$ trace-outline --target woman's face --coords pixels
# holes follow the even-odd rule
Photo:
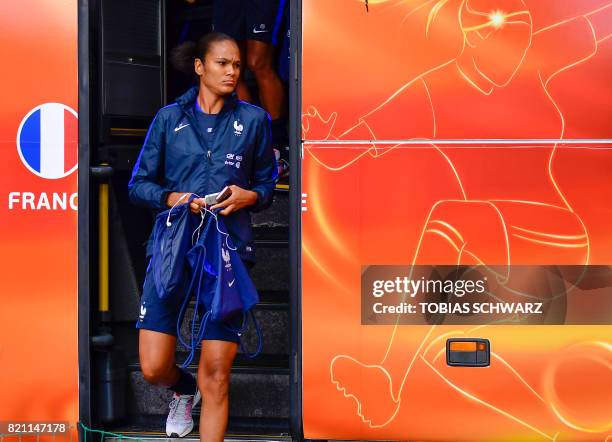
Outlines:
[[[240,52],[236,44],[232,41],[226,40],[227,41],[216,42],[211,44],[203,62],[197,58],[195,62],[195,70],[200,79],[200,85],[204,87],[216,95],[221,96],[225,96],[230,94],[235,90],[240,73],[241,62],[240,57]]]
[[[461,15],[462,27],[466,40],[466,46],[465,50],[471,57],[476,68],[496,86],[503,86],[511,80],[523,61],[531,43],[532,31],[531,15],[522,0],[466,0]]]

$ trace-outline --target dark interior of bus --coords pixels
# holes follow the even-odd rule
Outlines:
[[[193,83],[168,65],[168,51],[181,41],[194,39],[211,30],[212,0],[98,0],[89,2],[90,142],[90,162],[92,169],[90,188],[90,319],[91,391],[80,394],[89,394],[92,426],[106,431],[139,434],[150,431],[165,436],[164,425],[172,393],[167,389],[150,385],[145,381],[140,370],[138,351],[138,331],[135,327],[145,272],[145,243],[153,225],[154,213],[137,207],[128,200],[127,184],[150,123],[157,110],[170,103]],[[263,332],[263,350],[257,358],[250,360],[239,353],[233,365],[230,392],[229,433],[285,436],[289,434],[290,403],[289,244],[289,185],[277,185],[272,206],[267,210],[253,215],[257,264],[251,275],[262,300],[254,311]],[[107,209],[101,202],[101,187],[108,183],[109,311],[100,312],[100,239],[99,219]],[[242,338],[248,350],[257,347],[257,337],[252,328]],[[179,364],[185,359],[188,349],[178,344],[176,356]],[[194,410],[195,427],[189,438],[197,437],[200,406]],[[246,71],[245,78],[252,90],[257,87],[252,75]],[[199,352],[188,370],[196,375]],[[186,314],[189,319],[193,306],[193,302]],[[182,333],[188,335],[185,322]]]

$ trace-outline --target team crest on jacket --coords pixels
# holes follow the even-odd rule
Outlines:
[[[235,120],[233,125],[234,129],[234,132],[236,136],[241,136],[244,128],[242,124],[240,124],[238,120]]]
[[[223,260],[225,263],[225,267],[226,269],[230,269],[231,268],[230,255],[229,250],[228,250],[223,247],[222,246],[221,252]]]

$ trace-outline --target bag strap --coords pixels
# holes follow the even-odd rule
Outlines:
[[[191,339],[192,338],[191,344],[189,347],[190,351],[185,361],[181,364],[181,368],[187,368],[188,366],[193,360],[195,356],[199,342],[201,342],[204,336],[205,332],[210,316],[210,311],[207,311],[203,317],[200,323],[200,329],[197,336],[198,337],[194,336],[194,330],[196,319],[196,313],[194,313],[194,317],[192,323]],[[193,310],[196,312],[197,308]]]
[[[180,367],[186,368],[194,359],[198,344],[201,340],[200,336],[203,336],[209,318],[210,312],[206,312],[201,321],[200,325],[200,329],[196,338],[195,333],[195,325],[197,321],[197,312],[200,300],[201,289],[203,281],[203,271],[197,270],[193,272],[187,293],[181,307],[177,320],[176,329],[177,327],[177,336],[181,344],[190,350],[188,356]],[[185,342],[181,334],[180,327],[186,312],[186,308],[193,296],[194,288],[197,284],[196,290],[197,294],[195,307],[191,321],[191,339],[189,343]],[[198,253],[195,265],[195,269],[199,269],[203,266],[203,261],[205,257],[205,250]]]
[[[198,346],[204,336],[207,324],[211,314],[210,310],[205,313],[200,322],[200,326],[196,337],[195,329],[197,321],[198,308],[200,304],[200,298],[204,281],[204,272],[203,268],[206,255],[206,250],[204,246],[200,244],[193,246],[201,249],[197,255],[194,268],[185,299],[183,301],[180,312],[177,319],[177,336],[182,345],[189,349],[189,353],[186,359],[180,366],[185,369],[194,359]],[[191,323],[190,343],[185,342],[180,332],[180,328],[186,312],[186,308],[192,298],[194,293],[194,289],[197,294]],[[213,221],[209,218],[208,224],[206,224],[203,237],[205,237]]]
[[[258,339],[258,343],[256,351],[250,354],[245,348],[243,340],[240,341],[240,348],[245,357],[249,359],[253,359],[257,357],[261,353],[263,345],[263,339],[262,335],[261,330],[252,310],[248,310],[250,311],[245,314],[245,325],[248,320],[248,317],[250,317],[255,327]],[[242,333],[242,330],[239,334],[239,337]],[[245,328],[243,324],[243,326],[243,331]]]
[[[177,320],[176,328],[179,341],[182,345],[189,348],[191,347],[191,343],[185,342],[180,332],[180,327],[182,323],[184,316],[186,312],[186,308],[190,301],[192,297],[193,289],[194,284],[198,274],[194,272],[190,281],[185,297],[181,306]],[[195,263],[199,263],[201,259],[199,255]]]

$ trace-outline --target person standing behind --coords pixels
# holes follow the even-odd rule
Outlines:
[[[275,46],[283,41],[280,30],[285,11],[286,0],[215,0],[213,16],[213,31],[228,34],[238,41],[243,60],[246,60],[246,67],[254,74],[259,92],[259,103],[270,115],[272,119],[272,144],[274,148],[280,150],[282,158],[286,157],[286,148],[288,144],[287,129],[287,121],[283,109],[285,97],[284,87],[275,68]],[[237,91],[239,98],[248,102],[253,102],[252,95],[242,75],[237,86]]]

